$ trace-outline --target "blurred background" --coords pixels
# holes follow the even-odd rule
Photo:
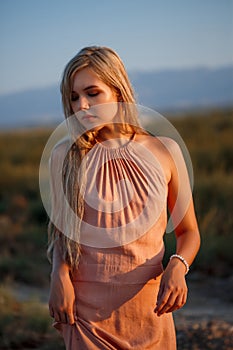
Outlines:
[[[0,349],[64,349],[62,338],[52,329],[47,307],[50,266],[46,257],[47,236],[46,227],[48,219],[41,203],[38,180],[39,163],[43,149],[50,134],[63,120],[59,89],[62,72],[68,60],[83,47],[89,45],[109,46],[116,50],[124,62],[134,87],[139,103],[158,111],[174,125],[185,142],[191,156],[194,170],[194,198],[202,239],[202,246],[187,278],[189,289],[189,298],[185,307],[174,314],[177,330],[178,349],[232,349],[233,277],[232,273],[233,263],[233,182],[233,9],[233,0],[153,0],[118,1],[40,0],[0,0],[0,7],[0,156]],[[164,264],[175,248],[173,234],[166,234],[165,239],[167,249]]]

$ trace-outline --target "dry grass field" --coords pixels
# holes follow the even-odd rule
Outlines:
[[[47,233],[46,234],[47,217],[40,199],[38,180],[38,171],[41,154],[52,129],[41,129],[40,128],[0,132],[0,277],[0,349],[38,349],[43,350],[64,349],[61,338],[52,328],[46,304],[46,297],[49,284],[49,278],[50,266],[46,257]],[[225,281],[232,281],[233,256],[232,252],[233,240],[233,109],[226,109],[195,112],[170,118],[172,123],[180,133],[190,153],[194,170],[194,198],[202,239],[202,246],[190,273],[190,286],[195,285],[199,294],[201,293],[197,286],[203,281],[216,280],[221,291],[218,295],[219,301],[227,295],[229,284]],[[233,345],[230,341],[232,334],[233,321],[220,319],[217,313],[211,317],[203,319],[187,318],[188,308],[177,321],[178,341],[178,349],[232,349]],[[164,261],[165,265],[167,259],[174,247],[174,238],[172,234],[166,234],[165,239],[167,251]],[[228,298],[229,307],[233,308],[233,298]],[[213,291],[203,290],[205,295]]]

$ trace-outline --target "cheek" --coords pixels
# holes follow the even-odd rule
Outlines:
[[[109,122],[113,120],[113,118],[117,115],[118,109],[118,103],[116,102],[112,102],[110,103],[106,103],[97,105],[93,107],[93,114],[97,116],[97,117],[105,122]]]

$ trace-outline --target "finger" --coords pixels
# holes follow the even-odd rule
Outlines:
[[[154,311],[158,313],[156,314],[160,313],[160,312],[166,304],[170,296],[170,291],[166,290],[168,291],[164,291],[164,292],[161,296],[159,300],[158,298],[157,305]]]
[[[66,325],[67,321],[67,316],[65,312],[60,312],[59,316],[60,314],[60,322],[65,323]]]
[[[49,307],[49,312],[51,317],[54,318],[54,311],[52,307]]]
[[[161,299],[164,292],[164,284],[162,283],[161,282],[160,286],[157,298],[157,305],[159,303]]]
[[[166,309],[165,312],[167,313],[172,312],[179,309],[183,306],[183,297],[184,296],[180,295],[175,299],[175,301],[173,305],[171,305],[171,307]]]
[[[74,301],[73,310],[74,321],[77,321],[78,320],[77,307],[75,302]]]
[[[187,301],[188,291],[187,289],[183,295],[182,303],[182,307]]]
[[[173,293],[172,292],[166,300],[164,300],[164,301],[161,305],[161,306],[158,311],[157,314],[159,316],[167,312],[168,312],[168,310],[174,306],[176,301],[176,297],[178,297]]]
[[[67,312],[67,322],[71,325],[75,323],[73,311],[69,310]]]
[[[154,312],[157,312],[158,308],[159,308],[163,297],[164,291],[164,286],[162,282],[161,282],[159,290],[157,297],[156,306],[154,310]]]
[[[54,318],[56,322],[64,323],[68,323],[67,322],[66,314],[63,312],[55,312],[54,314]]]
[[[172,312],[181,308],[184,306],[187,300],[187,293],[185,293],[181,295],[177,297],[177,298],[173,306],[174,307],[172,307],[168,310],[165,312]]]
[[[187,299],[187,291],[183,291],[185,292],[178,294],[174,303],[174,305],[169,308],[165,311],[166,313],[171,312],[172,312],[181,308],[185,303]]]
[[[54,312],[54,320],[57,322],[61,322],[60,314],[58,312]]]

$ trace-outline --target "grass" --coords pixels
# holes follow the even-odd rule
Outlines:
[[[2,278],[15,280],[30,284],[38,284],[45,285],[48,281],[50,267],[46,259],[46,250],[47,240],[46,233],[47,217],[42,205],[40,198],[38,179],[38,171],[42,152],[48,138],[52,131],[51,129],[27,129],[2,133],[0,139],[0,149],[1,155],[0,170],[0,271]],[[232,182],[233,166],[233,149],[232,145],[233,127],[233,116],[232,109],[214,110],[199,112],[196,116],[192,114],[169,119],[182,137],[190,153],[194,170],[194,198],[197,216],[202,237],[202,248],[193,267],[211,274],[220,273],[214,267],[207,269],[213,257],[224,267],[223,275],[231,272],[233,261],[230,244],[233,230],[233,221],[231,213],[233,212],[233,186]],[[168,254],[174,250],[174,237],[165,234],[165,240]]]
[[[1,350],[20,349],[31,349],[50,350],[55,349],[60,350],[64,350],[63,340],[59,334],[51,326],[52,319],[48,315],[48,311],[46,306],[35,300],[30,300],[26,302],[19,302],[5,286],[0,286],[0,302],[1,306],[0,321],[0,342]]]
[[[0,273],[2,279],[10,280],[30,284],[37,286],[47,286],[49,279],[49,266],[46,255],[47,240],[46,227],[45,226],[34,226],[23,229],[22,228],[11,235],[6,235],[2,230],[0,236],[1,251],[0,260]]]
[[[43,288],[48,288],[50,267],[46,257],[47,238],[46,227],[48,220],[40,199],[38,180],[38,172],[41,154],[51,131],[46,129],[30,129],[18,131],[0,133],[0,151],[1,155],[0,166],[0,262],[1,285],[0,290],[0,346],[1,350],[19,349],[60,350],[64,349],[63,341],[57,332],[51,326],[51,320],[46,306],[37,300],[28,300],[22,303],[14,297],[6,286],[14,282],[22,283]],[[232,145],[233,129],[233,116],[232,109],[226,110],[214,110],[201,112],[196,116],[191,114],[170,119],[181,135],[185,142],[190,153],[194,170],[194,198],[197,216],[202,238],[201,249],[191,269],[208,275],[226,277],[232,274],[233,262],[232,248],[233,244],[233,220],[232,216],[233,208],[233,185],[232,181],[233,169],[233,149]],[[165,234],[166,253],[164,260],[165,265],[175,248],[174,234]]]

